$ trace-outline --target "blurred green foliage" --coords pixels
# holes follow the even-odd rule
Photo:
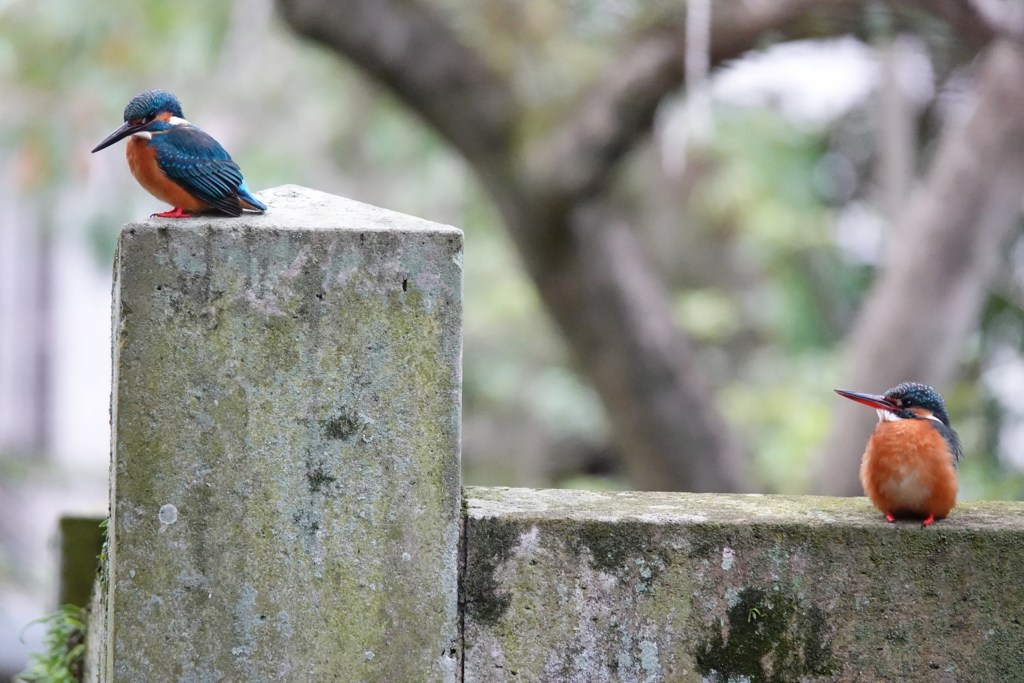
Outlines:
[[[47,628],[43,650],[32,655],[27,669],[15,678],[15,683],[76,683],[82,680],[85,657],[86,614],[84,609],[73,605],[63,605],[58,611],[34,622]]]

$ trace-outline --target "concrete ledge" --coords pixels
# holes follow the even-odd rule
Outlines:
[[[865,499],[728,495],[589,492],[488,488],[466,490],[464,601],[464,673],[466,681],[1009,681],[1024,676],[1024,587],[1015,574],[1024,563],[1024,503],[963,503],[947,519],[926,530],[911,521],[889,525]]]

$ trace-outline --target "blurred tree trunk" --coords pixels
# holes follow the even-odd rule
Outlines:
[[[545,304],[607,408],[616,441],[635,486],[647,489],[709,491],[745,490],[751,487],[742,451],[716,406],[716,395],[688,338],[672,323],[668,293],[651,268],[633,231],[612,209],[606,194],[621,159],[650,133],[656,109],[665,96],[681,87],[684,65],[682,11],[667,16],[632,41],[563,121],[540,140],[526,136],[527,106],[483,56],[466,46],[425,0],[277,0],[284,17],[298,33],[319,42],[353,62],[390,89],[452,144],[471,164],[498,207]],[[734,58],[762,43],[766,37],[806,37],[850,32],[849,14],[863,15],[863,3],[852,0],[777,0],[773,2],[716,3],[712,21],[711,64]],[[988,37],[965,3],[946,1],[901,3],[927,8],[957,27],[959,38],[971,44]]]
[[[1024,88],[1020,88],[1020,74],[1024,73],[1024,49],[1018,44],[1000,40],[987,50],[980,61],[968,119],[947,126],[924,184],[913,194],[893,229],[884,268],[872,287],[849,338],[844,388],[879,393],[903,380],[920,381],[941,388],[950,382],[964,342],[977,325],[989,286],[996,274],[1002,248],[1019,221],[1024,183]],[[872,411],[839,400],[832,430],[815,463],[814,484],[817,491],[840,495],[859,495],[858,471],[861,453],[876,417]]]
[[[879,131],[877,147],[877,182],[880,192],[880,202],[885,218],[894,224],[904,209],[906,200],[914,175],[916,144],[915,118],[917,114],[902,81],[904,66],[910,52],[905,38],[897,37],[876,48],[879,55],[882,82],[877,95],[877,127]]]

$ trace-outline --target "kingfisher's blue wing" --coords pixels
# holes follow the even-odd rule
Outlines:
[[[945,441],[948,447],[953,460],[954,467],[957,467],[959,460],[963,458],[963,449],[959,438],[956,432],[951,428],[936,420],[930,420],[930,424],[937,429]]]
[[[244,183],[240,169],[227,152],[215,139],[197,127],[186,125],[178,125],[158,134],[154,134],[150,144],[156,151],[156,160],[161,170],[172,180],[219,211],[231,216],[241,215],[241,205],[239,199],[239,189]]]

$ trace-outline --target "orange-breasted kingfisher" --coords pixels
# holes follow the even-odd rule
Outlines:
[[[134,96],[123,112],[124,123],[100,142],[91,152],[97,152],[126,137],[130,137],[126,149],[128,165],[136,180],[154,196],[172,205],[174,210],[153,214],[158,217],[179,218],[205,212],[212,212],[238,217],[244,208],[264,213],[268,207],[254,196],[246,186],[239,167],[218,141],[185,119],[180,103],[174,95],[164,90],[150,90]]]
[[[923,519],[922,526],[930,526],[935,520],[945,518],[955,505],[957,492],[957,464],[963,453],[958,435],[951,427],[943,399],[935,389],[923,384],[907,382],[897,385],[881,395],[835,390],[840,395],[876,409],[879,421],[869,439],[863,456],[860,477],[865,492],[875,506],[884,513],[888,522],[904,517]]]

